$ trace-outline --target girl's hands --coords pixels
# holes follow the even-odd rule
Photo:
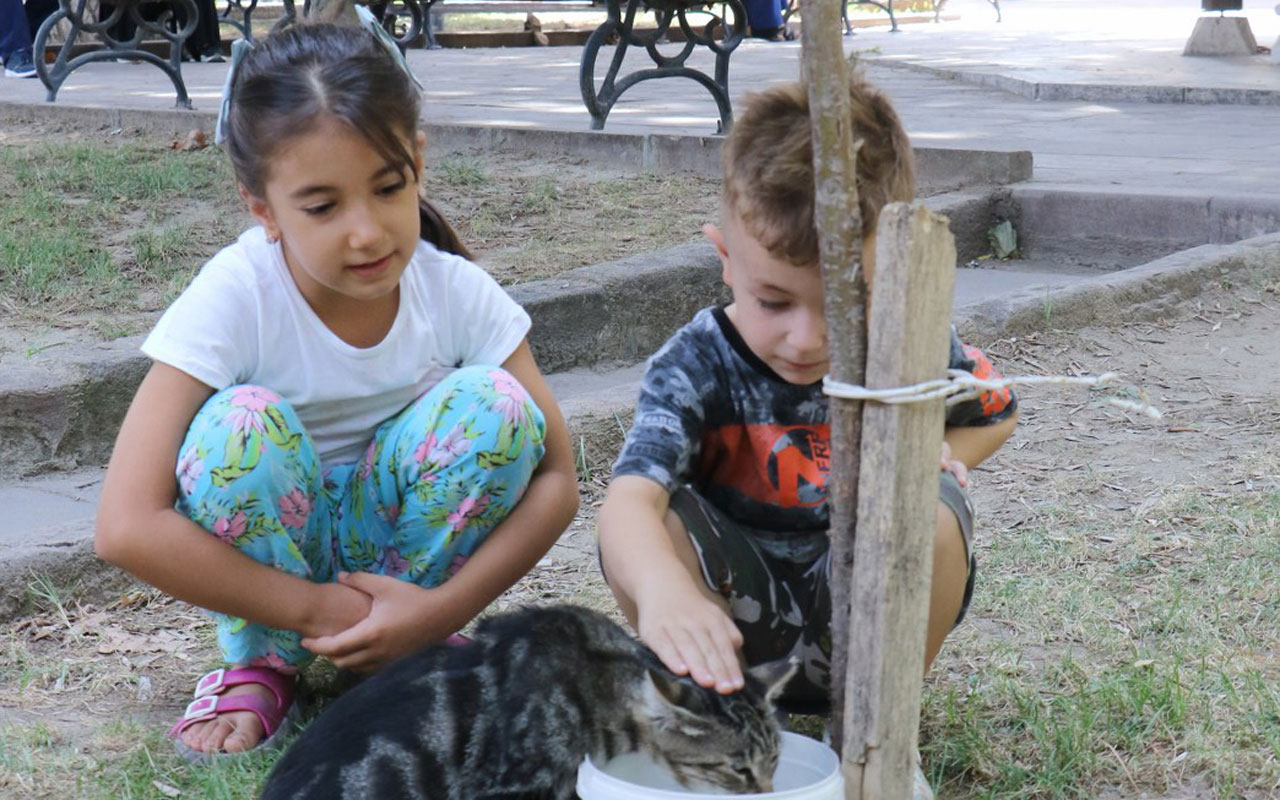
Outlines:
[[[637,626],[640,639],[654,651],[668,668],[678,675],[688,674],[700,685],[728,695],[745,685],[737,652],[743,642],[741,632],[721,608],[694,590],[687,594],[666,588],[637,600],[638,619]]]
[[[302,638],[301,645],[313,652],[330,658],[337,667],[362,672],[372,672],[429,642],[440,640],[455,632],[449,620],[439,613],[442,606],[433,596],[438,590],[424,588],[396,578],[370,573],[351,573],[339,572],[338,585],[363,594],[372,605],[367,615],[347,628],[334,634]]]

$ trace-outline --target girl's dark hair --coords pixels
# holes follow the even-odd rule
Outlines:
[[[271,156],[290,137],[310,130],[324,117],[336,118],[361,135],[389,164],[409,172],[415,180],[413,144],[418,125],[419,96],[409,76],[380,43],[365,28],[304,22],[262,39],[246,54],[231,89],[232,101],[225,127],[225,146],[238,180],[254,195],[264,197]],[[438,209],[419,192],[420,236],[440,249],[470,258],[470,254]]]

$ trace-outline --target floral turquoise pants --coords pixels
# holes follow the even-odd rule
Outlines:
[[[519,500],[544,452],[545,418],[516,379],[500,368],[473,366],[457,370],[377,429],[362,459],[355,464],[321,467],[313,442],[289,403],[267,388],[249,385],[232,386],[213,395],[196,414],[181,449],[177,466],[178,510],[214,535],[258,561],[314,582],[335,581],[338,571],[379,573],[433,588],[454,574]],[[301,635],[216,613],[219,646],[227,662],[287,668],[307,662],[313,655],[300,645]]]

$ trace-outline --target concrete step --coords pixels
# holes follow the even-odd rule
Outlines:
[[[1280,233],[1229,244],[1206,245],[1171,255],[1140,267],[1100,276],[985,268],[959,270],[953,318],[963,337],[981,341],[1045,329],[1118,324],[1125,321],[1159,318],[1172,305],[1198,296],[1206,281],[1230,279],[1262,285],[1280,278]],[[125,576],[94,559],[91,549],[92,521],[103,473],[101,467],[0,482],[0,504],[7,512],[0,521],[0,619],[11,615],[21,607],[37,575],[79,597],[100,596],[129,582]],[[597,476],[605,474],[629,422],[643,366],[638,363],[620,365],[615,362],[611,366],[566,370],[547,376],[565,414],[579,462]],[[577,524],[578,544],[589,549],[590,543],[582,524]]]
[[[94,523],[106,467],[93,467],[64,472],[54,472],[0,483],[0,572],[0,619],[9,618],[23,607],[33,586],[44,580],[82,599],[100,598],[129,584],[132,579],[98,560],[91,551]],[[630,417],[642,371],[641,364],[598,370],[577,369],[548,376],[548,382],[559,401],[578,457],[603,470],[618,446]]]

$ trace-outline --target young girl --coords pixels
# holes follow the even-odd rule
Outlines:
[[[247,207],[259,224],[213,258],[163,316],[142,347],[154,361],[123,422],[104,486],[95,541],[98,555],[178,598],[215,611],[221,652],[229,667],[202,677],[188,711],[174,728],[179,750],[192,760],[251,749],[287,726],[298,666],[320,653],[342,668],[369,672],[408,652],[455,633],[531,568],[570,523],[578,502],[568,431],[525,341],[530,319],[467,255],[450,226],[419,193],[425,135],[417,131],[419,100],[410,75],[366,29],[308,24],[273,35],[250,50],[230,83],[225,142]]]

